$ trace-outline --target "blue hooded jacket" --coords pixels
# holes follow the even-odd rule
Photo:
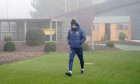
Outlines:
[[[70,48],[83,48],[83,44],[86,39],[86,36],[84,32],[80,27],[78,23],[77,24],[77,28],[76,29],[72,29],[72,27],[68,32],[68,38],[67,36],[68,43],[70,46]]]

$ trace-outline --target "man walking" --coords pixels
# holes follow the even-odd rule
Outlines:
[[[81,69],[81,74],[85,73],[84,72],[84,66],[83,51],[83,44],[86,39],[85,33],[84,32],[80,27],[78,23],[77,24],[76,20],[72,19],[71,24],[71,28],[68,32],[68,38],[67,36],[68,43],[70,46],[69,62],[69,72],[65,73],[67,74],[65,75],[72,76],[72,72],[73,62],[75,55],[76,53],[80,61]]]

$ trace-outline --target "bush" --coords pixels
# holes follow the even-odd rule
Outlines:
[[[44,52],[56,51],[56,43],[54,42],[47,42],[44,49],[46,51]]]
[[[107,38],[106,33],[105,35],[101,37],[101,41],[103,41],[107,40]]]
[[[120,32],[119,35],[119,40],[125,40],[127,37],[127,35],[122,32]]]
[[[84,43],[83,46],[83,51],[89,51],[89,47],[88,43]]]
[[[11,52],[16,50],[16,47],[14,42],[6,42],[4,45],[4,51],[6,51]]]
[[[111,41],[107,42],[106,45],[107,47],[111,47],[111,48],[115,47],[114,43]]]
[[[4,36],[4,41],[12,41],[12,35],[10,34],[8,34]]]
[[[32,46],[41,45],[45,43],[45,39],[46,39],[44,31],[40,29],[31,29],[27,32],[26,37],[26,43],[30,46]]]

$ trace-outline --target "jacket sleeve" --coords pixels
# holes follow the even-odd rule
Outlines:
[[[68,32],[67,39],[69,46],[70,44],[70,30]]]
[[[86,36],[83,30],[81,30],[81,37],[80,44],[83,44],[86,39]]]

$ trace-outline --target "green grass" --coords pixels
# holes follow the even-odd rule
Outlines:
[[[85,63],[95,63],[91,65],[85,65],[85,74],[81,75],[80,72],[80,65],[77,56],[75,57],[73,71],[73,76],[71,77],[66,76],[65,73],[66,72],[68,71],[68,62],[69,58],[68,53],[50,53],[46,55],[36,58],[24,61],[15,62],[10,64],[1,65],[0,68],[0,84],[140,84],[140,52],[136,51],[108,51],[104,52],[84,52],[84,55]]]

